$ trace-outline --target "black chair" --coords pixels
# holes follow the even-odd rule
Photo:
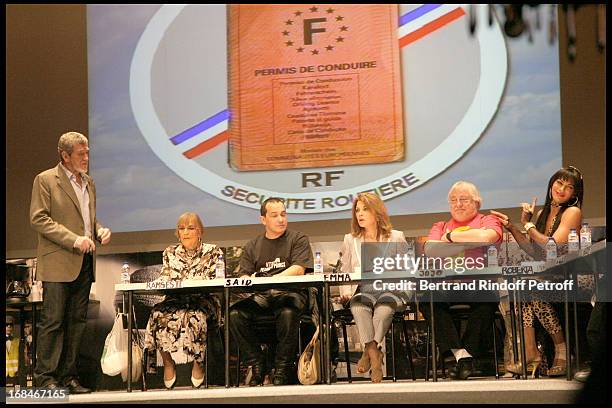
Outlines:
[[[342,309],[332,312],[332,318],[330,324],[330,333],[337,324],[341,325],[344,343],[344,355],[347,366],[347,378],[349,383],[352,383],[352,377],[350,365],[350,355],[348,347],[348,339],[346,325],[354,325],[355,323],[350,309]],[[406,344],[408,361],[413,381],[417,380],[412,358],[412,349],[407,331],[405,316],[405,312],[396,312],[391,322],[390,332],[394,334],[395,324],[402,323],[402,331]],[[395,337],[391,334],[391,347],[392,375],[383,378],[385,379],[392,379],[394,383],[397,381],[396,368]],[[429,358],[429,346],[428,349],[427,362]]]

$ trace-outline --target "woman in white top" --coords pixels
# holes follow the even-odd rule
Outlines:
[[[405,309],[408,298],[407,292],[379,292],[372,290],[372,285],[363,284],[358,287],[346,285],[340,287],[340,298],[343,303],[350,300],[350,306],[364,350],[357,367],[358,372],[364,373],[371,369],[371,382],[382,382],[382,364],[383,354],[380,348],[386,334],[390,327],[394,313]],[[353,204],[351,233],[345,235],[342,251],[342,273],[349,273],[361,267],[361,243],[385,243],[393,242],[406,243],[403,232],[392,229],[388,214],[383,202],[378,196],[372,193],[359,193]]]

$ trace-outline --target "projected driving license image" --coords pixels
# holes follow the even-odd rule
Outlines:
[[[229,45],[229,161],[235,170],[268,170],[393,162],[404,159],[404,135],[402,119],[400,52],[397,36],[398,5],[351,5],[347,4],[307,5],[236,5],[228,5]]]

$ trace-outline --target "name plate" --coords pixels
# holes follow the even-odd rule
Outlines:
[[[512,269],[517,267],[515,266],[508,266],[502,268],[502,274],[515,274],[520,273],[529,274],[541,272],[545,271],[548,267],[544,261],[525,261],[520,263],[520,270]]]
[[[506,266],[502,267],[502,275],[523,275],[534,274],[535,270],[533,269],[538,267],[537,266],[531,265],[522,265],[520,266]]]
[[[148,290],[153,290],[174,289],[181,288],[182,286],[182,281],[153,281],[149,282],[146,282],[146,286],[145,289]]]
[[[327,274],[323,275],[325,281],[338,282],[349,282],[351,281],[351,277],[349,273],[342,273],[340,274]]]
[[[248,286],[252,286],[252,279],[248,278],[229,278],[225,279],[224,287],[231,287]]]
[[[403,125],[399,42],[397,38],[398,20],[398,5],[338,4],[317,5],[246,5],[232,4],[228,6],[229,104],[231,115],[229,130],[229,161],[234,169],[244,171],[382,163],[403,160],[405,143]]]
[[[416,277],[421,278],[444,277],[444,270],[440,270],[418,269],[416,273]]]

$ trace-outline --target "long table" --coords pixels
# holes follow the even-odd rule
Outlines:
[[[330,350],[331,346],[329,329],[330,319],[329,303],[331,286],[374,280],[362,277],[361,271],[356,269],[353,273],[293,276],[289,277],[221,278],[209,280],[188,280],[180,282],[162,282],[156,281],[143,283],[115,284],[115,290],[124,292],[128,299],[128,332],[132,333],[133,323],[132,307],[134,293],[170,293],[175,291],[186,292],[192,291],[223,292],[225,320],[224,331],[225,355],[225,386],[230,387],[229,362],[229,307],[231,291],[247,291],[251,289],[266,289],[274,287],[295,287],[314,286],[323,288],[322,312],[325,324],[321,333],[324,346],[323,358],[324,364],[324,381],[331,384]],[[507,276],[513,279],[527,279],[559,273],[559,267],[583,260],[599,259],[604,252],[606,245],[605,240],[594,244],[591,248],[562,256],[553,261],[541,262],[524,262],[520,265],[487,267],[482,269],[473,269],[461,274],[452,269],[421,269],[412,274],[398,274],[395,278],[414,279],[446,279],[470,276]],[[521,310],[519,302],[518,314],[521,342],[521,358],[523,370],[523,378],[527,378],[526,370]],[[431,325],[432,340],[435,345],[433,300],[430,295]],[[435,347],[432,347],[432,360],[433,380],[437,381]],[[566,339],[569,339],[567,290],[566,293],[565,315]],[[132,349],[128,343],[128,373],[132,373]],[[127,391],[132,392],[131,375],[128,375]],[[568,368],[570,363],[570,347],[567,347]],[[599,275],[597,263],[594,268]],[[571,379],[570,368],[567,379]],[[384,278],[394,278],[391,274]],[[567,268],[561,272],[568,273]],[[130,335],[127,341],[131,341]]]
[[[229,358],[229,319],[230,297],[231,291],[245,291],[266,289],[280,286],[285,287],[324,286],[324,275],[303,275],[302,276],[280,277],[234,278],[220,278],[209,280],[188,280],[180,282],[162,282],[156,281],[143,283],[115,284],[115,290],[127,293],[128,303],[127,310],[132,311],[133,295],[137,293],[162,293],[166,294],[177,291],[184,292],[202,291],[209,292],[223,292],[225,321],[224,328],[225,358],[225,387],[230,387]],[[131,372],[132,358],[132,351],[128,343],[128,372]],[[128,315],[128,332],[132,332],[133,324],[133,316],[131,312]],[[128,376],[127,387],[128,392],[132,392],[131,376]],[[324,356],[322,361],[329,361],[329,356]],[[323,308],[327,309],[327,302],[323,301]],[[328,314],[328,310],[324,310],[322,314]],[[324,335],[328,334],[323,329]]]

